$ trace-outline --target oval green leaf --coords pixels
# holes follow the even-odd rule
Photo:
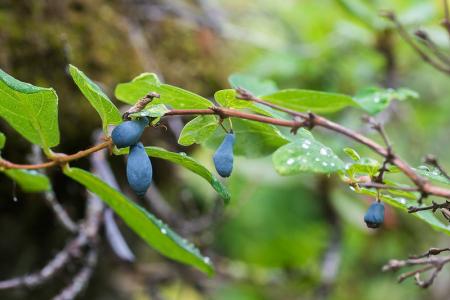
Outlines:
[[[180,145],[187,146],[191,145],[195,143],[200,144],[207,140],[214,132],[219,125],[217,118],[215,116],[207,115],[199,116],[193,119],[186,124],[182,130],[179,137],[178,142]]]
[[[274,126],[268,124],[234,118],[232,118],[233,130],[236,136],[234,151],[235,155],[253,158],[266,156],[271,154],[281,146],[289,142],[289,140]],[[221,144],[225,136],[225,131],[221,128],[217,128],[213,135],[205,142],[208,147],[215,149]]]
[[[332,150],[314,139],[308,138],[301,138],[296,141],[288,144],[280,148],[274,153],[272,158],[275,169],[280,175],[293,175],[302,172],[331,173],[344,169],[344,163],[336,156]]]
[[[207,108],[212,106],[212,103],[208,100],[196,94],[180,88],[166,84],[161,83],[155,74],[151,73],[143,73],[130,82],[117,85],[115,92],[115,96],[120,100],[128,104],[134,104],[150,92],[155,92],[161,95],[159,99],[155,98],[152,102],[154,104],[158,104],[160,103],[165,104],[177,109],[190,108]]]
[[[58,98],[56,92],[51,88],[45,88],[39,87],[17,80],[0,69],[0,116],[6,120],[12,127],[31,143],[39,145],[47,152],[49,148],[59,144],[58,109]]]
[[[95,109],[101,117],[103,130],[107,133],[107,125],[114,125],[118,124],[122,122],[121,114],[115,105],[111,101],[107,95],[101,90],[99,86],[90,79],[81,71],[73,65],[69,65],[70,73],[74,81],[85,97],[91,104]]]
[[[6,175],[16,182],[24,192],[37,192],[48,191],[51,187],[50,182],[47,176],[38,172],[33,170],[12,169],[2,170]]]
[[[329,113],[338,111],[348,106],[357,106],[354,100],[349,96],[343,94],[329,93],[310,90],[294,89],[287,89],[285,90],[281,90],[269,95],[263,96],[262,99],[268,102],[282,106],[296,111],[303,112],[310,111],[318,113]]]
[[[93,174],[78,168],[64,168],[64,174],[83,185],[90,191],[95,194],[114,210],[116,214],[120,216],[129,227],[151,246],[163,255],[186,264],[191,265],[208,274],[213,274],[213,268],[208,258],[201,255],[199,250],[180,237],[161,221],[118,191],[111,187]]]

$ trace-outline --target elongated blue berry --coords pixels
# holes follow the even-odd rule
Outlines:
[[[152,179],[152,167],[150,159],[147,154],[142,143],[138,143],[138,144],[131,146],[127,162],[127,167],[126,171],[127,175],[127,179],[130,186],[137,195],[141,197],[145,194],[151,183]]]
[[[233,167],[233,149],[235,141],[235,137],[234,133],[227,133],[222,143],[216,151],[213,157],[214,164],[216,169],[220,176],[225,177],[230,177]]]
[[[364,220],[366,224],[369,228],[378,228],[384,221],[384,205],[379,202],[375,202],[371,204],[371,205],[368,209],[364,217]]]
[[[118,147],[116,148],[122,148],[134,145],[138,143],[145,128],[149,124],[148,118],[144,117],[139,119],[134,120],[126,121],[114,128],[111,135],[113,143]]]

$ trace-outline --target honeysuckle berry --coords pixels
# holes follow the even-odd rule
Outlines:
[[[370,205],[364,217],[364,220],[366,224],[369,228],[377,228],[381,226],[382,223],[383,225],[384,219],[384,213],[385,209],[383,204],[379,202],[375,202]]]
[[[213,157],[214,164],[217,171],[220,176],[225,177],[230,177],[233,167],[233,149],[235,141],[235,135],[232,131],[231,133],[227,133],[222,143],[216,151]]]
[[[127,163],[126,173],[128,182],[133,191],[140,197],[144,196],[151,183],[153,174],[151,162],[148,156],[142,143],[138,143],[138,144],[131,146],[128,158]]]
[[[115,127],[112,132],[111,137],[113,142],[117,148],[122,148],[134,145],[138,143],[141,137],[145,127],[150,123],[147,117],[143,117],[135,120],[126,121]]]

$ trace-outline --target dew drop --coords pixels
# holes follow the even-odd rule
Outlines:
[[[309,147],[309,145],[305,143],[303,145],[302,143],[302,147],[305,149],[308,149]]]
[[[315,161],[318,162],[321,160],[319,158],[315,158]]]
[[[308,161],[304,158],[302,158],[302,162],[305,163]]]
[[[211,263],[211,261],[209,257],[204,257],[204,263],[209,264]]]
[[[167,234],[167,230],[165,228],[161,228],[160,230],[162,234]]]
[[[328,154],[327,149],[323,148],[320,149],[320,154],[323,155],[327,155]]]
[[[325,162],[323,162],[322,165],[326,167],[327,166],[329,165]]]
[[[290,165],[291,165],[296,161],[292,158],[291,158],[287,160],[287,164]]]

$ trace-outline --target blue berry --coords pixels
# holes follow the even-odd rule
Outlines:
[[[113,143],[115,144],[117,148],[122,148],[130,146],[137,144],[140,139],[145,127],[147,126],[149,122],[148,118],[144,117],[139,119],[134,120],[126,121],[114,128],[111,135]]]
[[[152,167],[150,159],[148,156],[142,143],[138,143],[138,144],[131,146],[127,162],[126,175],[127,173],[127,179],[130,186],[137,195],[141,197],[145,194],[151,183],[152,179]]]
[[[371,204],[371,205],[368,209],[364,217],[364,220],[366,224],[369,228],[378,228],[384,221],[384,205],[379,202],[375,202]]]
[[[235,141],[235,137],[234,133],[227,133],[222,143],[216,151],[213,157],[214,164],[216,169],[220,176],[225,177],[230,177],[233,167],[233,148]]]

